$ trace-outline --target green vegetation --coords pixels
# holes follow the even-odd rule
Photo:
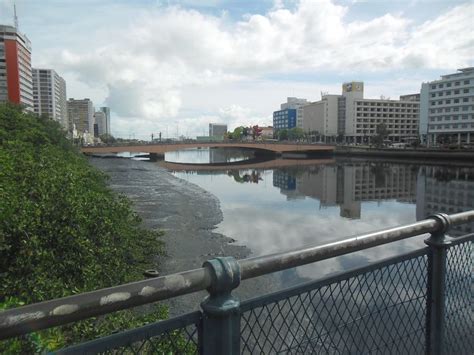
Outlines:
[[[277,131],[277,138],[280,140],[291,140],[289,141],[300,140],[304,138],[305,138],[305,134],[303,130],[301,128],[295,127],[294,128],[288,129],[282,129]]]
[[[385,137],[387,137],[391,132],[388,130],[386,125],[382,123],[376,126],[376,134],[372,139],[372,143],[376,145],[378,147],[382,147],[384,143]]]
[[[65,134],[57,123],[51,120],[23,113],[19,107],[8,105],[0,105],[0,307],[4,309],[111,286],[144,278],[141,273],[163,249],[159,237],[160,233],[140,228],[140,219],[133,211],[129,200],[111,191],[106,184],[106,176],[90,166],[85,158],[64,138]],[[22,339],[15,339],[0,343],[0,353],[27,353],[53,350],[75,342],[92,338],[166,317],[164,307],[157,307],[150,313],[140,316],[138,312],[126,311],[103,317],[31,334]]]

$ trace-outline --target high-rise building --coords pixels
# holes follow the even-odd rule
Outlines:
[[[94,130],[94,109],[92,101],[88,98],[76,100],[77,99],[70,98],[67,103],[69,124],[70,124],[71,129],[76,130],[78,135],[81,136],[85,133],[93,134]]]
[[[225,124],[210,123],[209,126],[209,136],[212,137],[221,137],[223,138],[227,132],[227,125]]]
[[[33,88],[31,62],[31,44],[28,38],[22,34],[14,27],[10,26],[0,25],[0,102],[10,102],[23,105],[27,111],[33,111]]]
[[[104,133],[110,135],[111,135],[110,115],[110,108],[108,107],[100,107],[100,109],[99,110],[105,114],[105,129]]]
[[[342,95],[323,95],[321,100],[303,107],[303,126],[306,132],[316,131],[323,141],[332,141],[336,139],[336,135],[342,136],[346,142],[370,143],[373,136],[377,135],[377,127],[383,124],[389,132],[387,138],[393,142],[409,142],[418,138],[419,109],[419,102],[416,94],[401,96],[399,100],[392,100],[387,98],[375,99],[365,99],[363,93],[365,85],[361,82],[343,83]]]
[[[69,131],[70,130],[67,113],[67,103],[66,84],[65,80],[52,69],[39,69],[33,68],[33,86],[34,112],[38,114],[47,116],[59,122],[65,130]]]
[[[429,146],[437,145],[441,143],[471,143],[474,139],[473,135],[474,131],[474,67],[459,69],[457,73],[440,76],[442,79],[422,84],[421,90],[420,109],[420,123],[419,132],[421,140]]]
[[[303,107],[310,103],[306,100],[308,99],[304,99],[293,97],[287,97],[287,102],[280,105],[280,110],[293,109],[297,110],[296,111],[296,127],[301,128],[303,128]]]
[[[94,127],[93,134],[94,132],[94,137],[98,137],[102,135],[107,133],[107,118],[105,113],[101,110],[99,111],[94,113]]]

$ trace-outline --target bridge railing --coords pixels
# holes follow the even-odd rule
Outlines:
[[[474,221],[474,210],[451,215],[439,214],[415,223],[357,236],[333,243],[312,246],[238,261],[231,257],[216,258],[205,262],[202,268],[8,310],[0,312],[0,339],[5,339],[103,314],[206,289],[210,294],[201,304],[202,310],[63,349],[58,353],[195,353],[218,354],[259,353],[384,353],[390,352],[470,354],[474,352],[472,298],[472,244],[474,234],[454,238],[448,237],[449,227]],[[319,261],[420,235],[431,233],[425,241],[426,247],[395,257],[240,303],[232,293],[241,281],[274,272]]]

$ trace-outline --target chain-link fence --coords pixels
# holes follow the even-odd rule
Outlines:
[[[112,335],[68,348],[58,352],[60,354],[126,354],[196,354],[200,352],[199,334],[202,328],[202,316],[201,312],[194,312],[182,316],[152,324],[146,326]]]
[[[445,327],[446,331],[445,337],[446,341],[446,352],[450,354],[474,354],[474,314],[473,299],[474,295],[473,290],[473,253],[472,242],[466,242],[451,246],[447,251],[446,290],[446,323]]]
[[[423,352],[425,341],[426,287],[427,249],[418,252],[395,258],[387,262],[379,263],[320,281],[315,282],[242,304],[241,349],[243,353],[258,354],[290,353],[299,354],[315,353],[319,354],[348,353],[389,353],[395,350],[406,354]]]

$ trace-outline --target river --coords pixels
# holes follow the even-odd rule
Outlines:
[[[173,171],[174,176],[199,186],[217,197],[223,214],[223,220],[217,226],[216,232],[236,240],[237,245],[247,246],[255,256],[278,252],[310,244],[321,244],[334,241],[356,234],[409,223],[439,212],[452,213],[474,209],[474,166],[448,165],[442,163],[426,165],[408,161],[402,162],[390,162],[385,160],[347,159],[338,158],[300,166],[296,165],[271,169],[245,168],[223,166],[215,170],[202,170],[192,166]],[[278,278],[282,286],[288,286],[331,273],[362,265],[423,246],[423,236],[337,258],[333,260],[280,273]],[[238,153],[212,149],[204,149],[169,153],[165,157],[166,161],[186,163],[220,163],[239,160]],[[466,226],[454,227],[450,234],[454,236],[474,231],[473,224]],[[247,153],[242,155],[241,160],[250,157]]]

